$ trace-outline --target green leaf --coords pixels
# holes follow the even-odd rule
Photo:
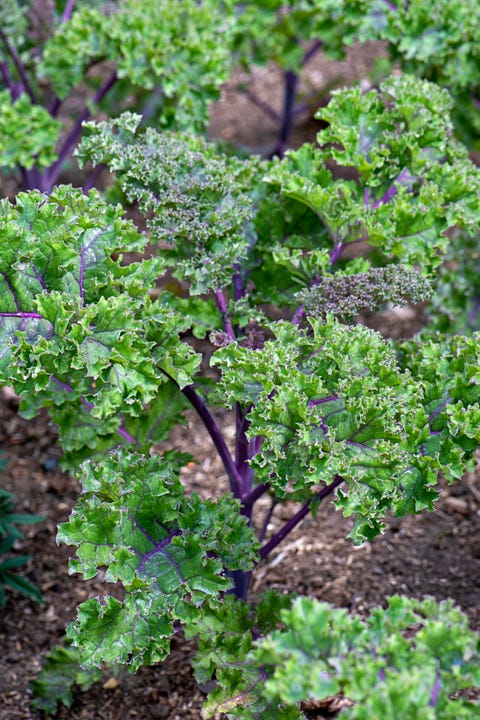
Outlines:
[[[338,488],[336,502],[346,516],[356,514],[356,520],[351,535],[356,543],[375,537],[382,529],[387,511],[406,512],[406,498],[414,494],[416,504],[407,506],[411,513],[432,505],[438,494],[433,488],[440,465],[437,453],[431,457],[422,455],[422,441],[428,438],[428,414],[424,406],[422,384],[398,367],[393,350],[377,333],[362,326],[347,327],[328,317],[326,322],[311,319],[308,327],[302,330],[284,321],[270,324],[275,338],[266,342],[261,349],[253,349],[233,343],[216,351],[211,363],[220,366],[222,373],[219,389],[223,401],[231,404],[238,402],[248,408],[249,437],[261,439],[261,451],[250,460],[257,480],[270,483],[277,496],[308,500],[336,477],[342,478],[348,491]],[[408,480],[413,465],[416,470],[414,491]]]
[[[346,612],[309,598],[297,598],[290,609],[282,610],[283,628],[271,633],[257,643],[248,659],[263,668],[268,678],[262,692],[273,703],[295,707],[298,702],[309,699],[319,700],[339,691],[354,703],[342,711],[342,715],[353,720],[393,720],[399,717],[421,718],[427,720],[478,717],[479,707],[460,696],[451,696],[465,687],[480,687],[480,666],[478,659],[479,635],[468,628],[467,618],[448,601],[437,603],[431,598],[421,601],[395,596],[389,599],[388,609],[375,608],[365,620],[350,616]]]
[[[378,89],[363,94],[359,87],[335,92],[328,106],[317,113],[317,117],[327,122],[329,126],[318,134],[318,147],[303,145],[299,150],[287,153],[286,159],[273,165],[266,177],[266,181],[280,187],[282,194],[305,205],[318,215],[320,225],[327,229],[332,248],[329,262],[333,268],[348,247],[362,242],[379,251],[372,256],[379,265],[396,258],[412,269],[419,263],[424,274],[438,266],[448,244],[445,231],[458,225],[471,234],[478,232],[480,173],[469,160],[466,149],[453,139],[449,115],[452,104],[447,92],[430,83],[406,76],[390,78]],[[345,168],[355,168],[356,180],[334,179],[324,164],[330,160]]]
[[[47,167],[57,159],[56,146],[59,138],[61,123],[53,118],[44,108],[38,105],[33,105],[27,95],[23,93],[13,102],[8,90],[2,90],[0,94],[0,167],[12,169],[19,165],[30,170],[34,165],[38,167]]]
[[[121,262],[121,250],[141,250],[148,241],[123,218],[120,208],[107,205],[94,190],[87,197],[70,187],[59,187],[48,198],[37,192],[18,195],[15,207],[4,201],[0,218],[3,241],[0,252],[0,334],[3,349],[0,358],[0,373],[22,396],[22,412],[31,417],[42,407],[49,407],[53,421],[59,426],[68,463],[77,462],[97,450],[101,451],[118,444],[119,439],[136,442],[125,426],[146,425],[142,418],[151,403],[157,407],[165,403],[164,384],[172,381],[180,386],[190,384],[199,363],[199,356],[178,337],[185,328],[185,319],[160,298],[152,300],[148,293],[162,265],[155,258],[125,265]],[[183,409],[177,400],[167,415],[178,420]]]
[[[64,100],[80,83],[98,84],[98,76],[87,72],[92,65],[100,63],[113,64],[117,77],[114,102],[106,103],[111,115],[128,100],[131,105],[133,92],[145,99],[146,108],[158,124],[198,130],[204,129],[208,120],[208,106],[211,101],[218,98],[221,84],[227,79],[231,69],[230,41],[233,20],[232,3],[228,0],[207,0],[199,4],[194,0],[166,0],[160,4],[152,0],[140,4],[132,0],[122,0],[107,12],[105,7],[78,6],[68,21],[58,25],[54,34],[46,42],[38,69],[40,78],[51,83],[57,96]]]
[[[87,578],[92,578],[102,569],[107,582],[121,582],[126,590],[124,602],[107,596],[104,602],[92,599],[80,606],[78,618],[68,633],[82,651],[82,662],[99,665],[102,661],[127,664],[133,671],[143,663],[158,662],[167,656],[173,621],[188,624],[207,602],[218,606],[220,596],[233,585],[227,573],[236,570],[250,571],[257,558],[258,543],[246,520],[239,512],[239,502],[227,495],[216,501],[202,500],[195,494],[187,496],[178,479],[180,467],[190,457],[171,452],[162,455],[111,454],[98,465],[87,463],[83,466],[83,493],[69,521],[60,525],[57,539],[77,546],[77,559],[70,562],[70,572],[80,572]]]
[[[242,186],[241,176],[248,164],[219,154],[215,147],[200,138],[178,133],[158,133],[152,129],[136,130],[142,118],[125,112],[118,120],[87,125],[89,135],[83,140],[77,153],[82,163],[89,157],[95,164],[104,163],[115,173],[128,200],[138,202],[141,208],[149,217],[147,222],[153,237],[170,245],[161,251],[162,260],[174,269],[174,277],[190,282],[190,294],[197,295],[212,290],[216,291],[231,283],[232,268],[246,258],[251,239],[246,231],[252,218],[252,200]]]
[[[34,696],[31,705],[34,709],[53,714],[57,712],[60,705],[71,706],[73,699],[73,689],[78,685],[83,690],[87,690],[97,681],[101,678],[101,672],[93,668],[85,669],[80,666],[81,656],[77,648],[55,645],[49,652],[45,653],[42,663],[42,668],[36,678],[28,685]]]

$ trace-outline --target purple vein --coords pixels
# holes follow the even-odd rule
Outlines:
[[[32,312],[27,312],[19,311],[17,312],[1,312],[0,317],[17,317],[25,319],[26,318],[44,319],[42,315],[38,313]]]
[[[35,277],[41,286],[43,290],[47,290],[47,287],[45,282],[42,276],[34,265],[32,265],[33,271],[35,275]]]
[[[181,578],[183,578],[179,565],[170,554],[165,551],[165,547],[171,543],[172,538],[181,534],[181,531],[178,529],[173,531],[165,538],[161,542],[152,541],[156,544],[149,552],[144,555],[137,570],[137,573],[142,571],[149,559],[160,553],[166,557],[173,564]]]
[[[435,411],[432,412],[429,416],[426,424],[430,424],[445,408],[452,399],[448,396]]]
[[[313,400],[309,401],[309,407],[313,407],[324,403],[331,402],[339,400],[339,396],[335,395],[331,395],[333,396],[326,397],[318,400]]]
[[[406,174],[408,174],[408,169],[405,167],[388,190],[379,200],[374,203],[373,208],[375,211],[382,204],[387,203],[398,191],[396,184],[401,182]]]
[[[86,247],[82,245],[81,255],[81,259],[79,275],[79,293],[84,305],[85,296],[84,291],[84,281],[85,263],[85,259]]]
[[[141,524],[132,516],[130,512],[126,512],[128,517],[139,531],[155,546],[157,545],[157,540],[155,540]]]
[[[4,273],[0,273],[3,278],[7,287],[13,298],[17,311],[20,311],[20,307],[18,301],[15,291],[11,283],[9,277]]]
[[[346,440],[346,444],[355,446],[360,447],[366,450],[368,450],[372,452],[377,452],[376,449],[369,446],[364,443],[352,441],[353,440]]]

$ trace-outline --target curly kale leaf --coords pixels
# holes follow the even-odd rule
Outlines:
[[[159,439],[165,436],[164,431],[181,418],[184,407],[164,386],[170,376],[179,387],[190,383],[200,359],[179,337],[186,320],[160,300],[152,301],[148,293],[161,267],[158,260],[152,259],[126,265],[121,260],[122,250],[142,250],[148,240],[122,218],[122,209],[106,204],[93,190],[88,197],[70,187],[59,187],[49,198],[37,192],[19,195],[14,206],[4,200],[0,211],[0,335],[2,342],[0,369],[4,382],[11,383],[22,397],[22,412],[31,417],[42,407],[48,407],[53,420],[58,424],[67,461],[76,462],[91,453],[117,445],[122,439],[130,442]],[[145,422],[150,403],[159,414],[170,418],[166,427],[153,429],[155,418],[150,415],[150,426]],[[138,438],[131,436],[137,429],[141,432]]]
[[[310,598],[297,598],[291,608],[280,612],[284,627],[259,641],[248,659],[254,659],[258,667],[262,667],[267,677],[264,687],[264,695],[271,703],[297,708],[300,701],[310,699],[320,700],[339,692],[353,702],[342,710],[342,715],[353,720],[392,720],[399,717],[451,720],[478,717],[478,705],[461,696],[451,697],[460,690],[480,685],[480,667],[478,661],[479,635],[468,628],[468,618],[448,601],[437,603],[431,598],[420,601],[393,595],[386,609],[374,608],[366,620],[351,616],[343,609],[336,609]]]
[[[326,322],[310,319],[310,328],[301,329],[287,322],[272,323],[270,327],[276,337],[257,350],[232,343],[216,351],[213,361],[223,371],[219,387],[224,402],[231,404],[238,402],[249,409],[249,439],[257,438],[259,452],[250,460],[258,481],[270,483],[278,496],[309,500],[321,486],[328,485],[337,477],[344,479],[337,491],[337,504],[347,516],[355,513],[356,519],[350,536],[357,542],[372,538],[383,529],[385,515],[390,511],[400,514],[432,508],[438,492],[433,487],[442,466],[466,461],[459,448],[451,455],[444,453],[442,444],[434,444],[429,421],[430,404],[425,403],[427,376],[415,376],[399,367],[393,350],[377,333],[362,326],[347,327],[328,317]]]
[[[227,494],[217,500],[202,500],[195,494],[187,495],[178,478],[180,468],[190,457],[173,452],[159,456],[116,452],[108,456],[98,465],[88,462],[82,468],[83,492],[69,521],[60,525],[58,540],[77,546],[77,559],[70,562],[70,572],[81,572],[85,578],[95,577],[102,569],[106,582],[121,582],[126,592],[123,600],[108,596],[101,600],[92,598],[80,606],[77,620],[70,628],[68,634],[81,649],[82,662],[99,666],[102,662],[128,664],[131,670],[164,659],[167,655],[174,622],[191,623],[206,602],[218,608],[223,593],[233,586],[228,573],[237,570],[250,571],[257,558],[258,542],[241,513],[239,502]]]
[[[428,3],[423,0],[402,1],[394,3],[382,3],[380,23],[367,29],[369,36],[387,41],[389,54],[393,61],[400,62],[403,72],[429,80],[449,89],[455,100],[452,114],[457,130],[467,143],[477,142],[480,129],[480,119],[478,111],[479,75],[480,68],[478,27],[480,22],[480,7],[476,0],[434,0]]]
[[[286,159],[272,166],[265,180],[280,187],[282,194],[301,203],[317,214],[321,225],[328,231],[330,249],[330,266],[334,266],[348,248],[360,243],[378,249],[374,259],[378,265],[396,258],[409,268],[419,265],[425,274],[439,265],[449,242],[444,232],[458,225],[471,234],[478,232],[480,172],[469,160],[466,149],[453,139],[451,122],[449,118],[452,102],[446,91],[431,83],[406,76],[393,78],[383,83],[379,89],[363,93],[359,87],[337,91],[328,106],[317,113],[317,117],[328,122],[330,126],[318,134],[319,147],[305,145],[297,151],[287,153]],[[341,167],[355,170],[354,179],[335,178],[325,164],[328,159]]]
[[[221,84],[227,79],[231,69],[231,63],[229,39],[232,31],[232,3],[228,0],[209,0],[199,3],[194,0],[169,0],[159,3],[154,0],[139,3],[134,0],[123,0],[108,15],[104,9],[83,5],[76,9],[68,21],[60,24],[45,45],[38,71],[44,82],[49,80],[59,98],[64,99],[82,82],[98,85],[98,76],[87,71],[97,63],[110,63],[115,69],[117,81],[116,94],[123,100],[126,94],[138,91],[141,95],[147,91],[150,104],[149,112],[159,124],[199,130],[204,128],[208,120],[208,106],[211,101],[218,98]]]
[[[140,116],[127,113],[111,123],[88,124],[89,136],[84,139],[77,153],[83,163],[88,157],[95,163],[105,163],[116,175],[128,200],[139,202],[141,208],[147,215],[149,228],[154,239],[168,243],[161,251],[161,256],[168,266],[173,267],[175,276],[189,281],[191,294],[202,294],[210,289],[216,290],[230,284],[234,267],[246,257],[250,241],[249,225],[253,215],[252,200],[245,190],[239,177],[249,165],[234,159],[219,155],[215,147],[200,138],[178,133],[159,133],[150,128],[143,131],[138,130]]]
[[[41,106],[32,104],[27,94],[23,93],[13,102],[9,91],[5,90],[0,92],[0,167],[11,169],[19,165],[29,170],[34,165],[45,167],[51,164],[56,158],[55,148],[59,137],[60,127],[60,122],[52,118],[48,112]]]

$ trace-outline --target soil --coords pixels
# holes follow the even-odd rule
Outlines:
[[[362,614],[395,592],[421,598],[428,594],[440,600],[450,596],[468,614],[473,628],[480,629],[480,473],[474,472],[455,485],[443,488],[436,512],[390,520],[386,533],[373,542],[356,548],[345,538],[351,526],[328,502],[315,517],[307,517],[257,572],[251,592],[259,593],[268,587],[281,591],[306,594]],[[40,524],[24,527],[24,539],[18,542],[18,550],[31,556],[25,575],[40,587],[44,598],[43,606],[10,592],[5,608],[0,608],[0,720],[34,719],[40,716],[30,709],[31,696],[27,687],[40,668],[43,654],[55,643],[62,641],[65,626],[74,618],[76,606],[88,597],[106,591],[102,583],[67,575],[67,563],[72,549],[55,545],[56,525],[67,518],[80,491],[76,481],[59,470],[59,453],[55,433],[44,414],[29,423],[18,416],[16,399],[5,395],[0,398],[0,445],[9,463],[1,475],[1,486],[16,492],[18,512],[39,513],[45,518]],[[86,692],[76,691],[71,709],[61,709],[57,717],[63,720],[148,720],[158,718],[173,720],[199,720],[204,696],[194,681],[189,662],[194,650],[194,645],[175,638],[171,655],[164,664],[114,679],[108,675]],[[185,467],[183,481],[202,495],[217,494],[219,486],[226,489],[222,466],[214,457],[209,437],[191,414],[188,428],[176,428],[170,442],[198,457],[198,464]],[[249,114],[232,87],[226,89],[223,104],[216,108],[212,123],[213,132],[225,139],[238,139],[248,149],[266,149],[271,126],[265,136],[254,108]],[[415,328],[416,315],[382,317],[381,325],[393,334],[405,334]],[[296,511],[294,504],[279,507],[268,528],[271,533]],[[233,420],[226,414],[218,416],[227,439],[233,440]],[[335,712],[335,704],[309,711],[311,717],[331,717]],[[265,68],[263,83],[276,88],[275,71]],[[364,69],[368,63],[350,58],[345,68]],[[315,129],[308,122],[300,132],[307,139]],[[318,72],[328,72],[320,61]]]

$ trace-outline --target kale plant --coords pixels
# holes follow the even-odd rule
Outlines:
[[[306,145],[281,160],[239,159],[220,155],[215,146],[191,135],[141,128],[141,116],[128,113],[107,123],[90,124],[78,156],[110,167],[128,199],[144,212],[148,233],[140,232],[98,194],[61,186],[48,196],[35,190],[0,205],[0,379],[13,384],[27,418],[46,407],[59,430],[65,464],[78,474],[84,489],[68,522],[61,524],[57,538],[78,548],[70,570],[123,585],[122,599],[108,595],[83,602],[68,632],[85,666],[125,665],[131,670],[163,660],[178,629],[199,640],[194,667],[199,681],[215,680],[204,712],[247,718],[302,718],[299,700],[342,692],[352,701],[347,717],[379,719],[405,713],[421,718],[479,717],[479,706],[451,694],[479,684],[478,635],[467,630],[465,617],[450,605],[395,599],[363,621],[321,604],[269,592],[257,599],[249,593],[253,573],[309,513],[316,514],[328,497],[352,521],[350,537],[357,545],[382,533],[389,516],[435,509],[439,473],[452,482],[471,466],[480,437],[479,337],[437,335],[394,343],[355,321],[358,310],[428,299],[453,227],[473,237],[480,231],[480,174],[453,136],[448,93],[431,84],[407,77],[388,80],[378,91],[339,91],[321,115],[329,124],[316,146]],[[194,408],[224,466],[229,492],[205,499],[183,486],[180,471],[191,458],[173,449],[161,453],[155,447],[184,416],[186,408]],[[229,446],[213,409],[231,410],[235,419],[235,446]],[[288,519],[272,534],[267,528],[278,503],[297,502]],[[121,253],[144,250],[148,241],[158,253],[127,264]],[[205,358],[196,348],[195,336],[211,339]],[[180,283],[174,292],[157,280],[166,275]],[[287,688],[285,679],[295,668],[295,685]],[[204,371],[208,361],[218,376]]]
[[[4,170],[17,170],[20,174],[22,188],[51,192],[81,136],[83,122],[99,111],[112,115],[132,106],[141,111],[144,120],[159,127],[169,126],[196,131],[204,129],[207,121],[209,103],[218,97],[221,83],[227,79],[231,68],[229,41],[233,19],[230,0],[182,0],[99,2],[81,0],[58,3],[40,0],[31,4],[9,0],[0,9],[0,167]],[[90,186],[96,182],[93,175],[88,181]]]

